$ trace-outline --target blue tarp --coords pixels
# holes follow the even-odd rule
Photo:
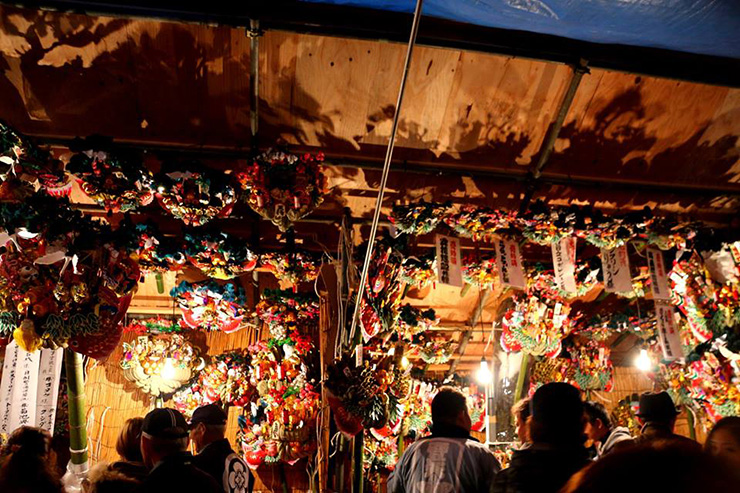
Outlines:
[[[581,41],[658,48],[700,54],[740,58],[740,0],[425,0],[422,14],[448,20],[488,27],[527,31],[564,37]],[[413,13],[415,0],[300,0],[308,2],[352,6],[408,13]]]

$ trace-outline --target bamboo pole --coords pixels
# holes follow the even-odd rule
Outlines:
[[[519,401],[522,397],[524,384],[526,379],[526,373],[528,368],[529,360],[529,353],[522,353],[522,359],[517,381],[514,398],[515,403]]]
[[[70,444],[70,469],[80,480],[86,476],[89,468],[88,459],[88,445],[85,415],[86,402],[84,388],[84,380],[82,360],[82,356],[70,349],[65,349],[65,368],[67,380]]]

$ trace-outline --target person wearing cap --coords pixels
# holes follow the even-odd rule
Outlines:
[[[701,446],[698,442],[674,433],[676,418],[680,413],[670,396],[666,391],[660,392],[645,392],[640,396],[637,416],[642,424],[640,436],[635,439],[637,444],[655,440],[669,440],[689,449],[699,450]]]
[[[145,465],[150,469],[149,473],[136,491],[140,493],[161,493],[165,491],[211,493],[220,493],[221,489],[213,478],[193,465],[193,456],[187,452],[189,429],[188,423],[179,411],[167,408],[160,408],[153,410],[146,415],[142,426],[141,439],[141,451]]]
[[[198,408],[194,411],[190,425],[190,439],[194,444],[197,455],[193,458],[195,465],[210,475],[220,484],[225,493],[251,493],[254,479],[245,462],[234,452],[225,436],[227,416],[220,406],[212,403]]]
[[[503,470],[494,477],[491,493],[556,493],[563,487],[572,475],[590,463],[584,444],[586,438],[584,432],[585,421],[583,404],[579,391],[571,385],[564,383],[549,383],[540,387],[530,400],[529,437],[532,443],[529,447],[514,451],[509,468]]]
[[[628,428],[614,425],[605,407],[599,403],[588,401],[584,403],[587,421],[586,422],[585,432],[588,437],[596,446],[597,457],[600,458],[617,448],[621,448],[630,445],[633,439]]]
[[[466,396],[451,387],[442,387],[434,398],[431,405],[432,423],[432,435],[418,440],[405,451],[389,478],[387,488],[388,493],[467,492],[479,492],[488,491],[493,477],[501,469],[498,461],[490,450],[470,435],[472,423],[469,415]]]

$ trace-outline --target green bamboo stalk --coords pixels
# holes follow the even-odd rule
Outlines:
[[[519,401],[522,397],[525,380],[529,362],[529,353],[522,353],[522,359],[520,369],[518,376],[517,381],[514,398],[515,403]]]
[[[87,472],[88,460],[88,444],[85,419],[86,413],[86,405],[82,356],[70,349],[65,349],[65,368],[67,379],[68,404],[69,420],[71,463],[75,473],[83,474]]]
[[[692,440],[696,440],[696,433],[695,420],[693,412],[690,408],[687,408],[686,410],[689,429],[690,437]]]

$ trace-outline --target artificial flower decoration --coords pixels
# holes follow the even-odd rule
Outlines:
[[[498,280],[498,272],[496,268],[495,255],[483,255],[481,256],[466,256],[463,261],[462,273],[464,282],[470,285],[479,287],[481,289],[491,289]]]
[[[453,355],[457,346],[456,342],[447,338],[441,334],[433,334],[433,330],[428,332],[422,332],[412,337],[411,348],[412,353],[417,354],[426,364],[443,364],[448,362]]]
[[[50,195],[57,198],[69,197],[72,190],[73,180],[65,171],[65,167],[61,160],[54,158],[49,150],[40,148],[28,138],[22,135],[4,123],[0,121],[0,181],[17,180],[27,183],[36,184]]]
[[[246,243],[242,240],[222,232],[210,231],[196,231],[185,235],[185,251],[188,261],[209,277],[222,280],[227,280],[254,269],[258,262],[258,256],[250,250]]]
[[[294,251],[281,253],[275,252],[263,254],[260,258],[260,263],[270,271],[279,280],[285,280],[296,286],[301,283],[306,283],[315,281],[319,274],[321,267],[321,255],[314,254],[306,251]]]
[[[404,258],[402,262],[402,268],[400,274],[400,280],[408,285],[421,289],[429,285],[434,283],[437,277],[436,270],[436,256],[434,250],[428,254],[420,256],[409,256]]]
[[[249,322],[245,318],[248,314],[245,308],[247,301],[243,288],[232,283],[220,284],[213,281],[197,283],[190,283],[183,281],[169,293],[176,301],[182,311],[183,321],[188,327],[204,329],[210,331],[220,330],[226,333],[231,333],[239,330]]]
[[[523,351],[534,356],[546,356],[552,358],[560,353],[562,339],[572,331],[575,326],[575,319],[569,316],[571,308],[567,303],[556,302],[551,306],[535,295],[530,295],[525,298],[516,298],[514,307],[506,312],[502,320],[503,330],[501,338],[501,346],[506,352]]]
[[[139,336],[129,343],[123,342],[123,356],[120,364],[125,378],[133,383],[144,392],[155,397],[173,393],[188,383],[196,373],[204,367],[204,361],[199,355],[199,351],[180,334],[162,334],[158,335]]]
[[[168,164],[164,171],[155,176],[156,196],[162,207],[175,217],[190,226],[201,226],[218,217],[226,217],[230,214],[237,199],[235,190],[230,181],[230,176],[208,169],[198,163]]]
[[[440,204],[429,203],[422,201],[414,204],[406,205],[395,205],[392,210],[392,213],[389,219],[399,232],[407,234],[418,235],[426,234],[434,231],[447,212],[450,207],[450,203]]]
[[[408,304],[401,306],[397,322],[397,331],[400,339],[405,340],[411,340],[416,335],[432,329],[439,324],[439,319],[433,309],[421,310]]]
[[[133,333],[139,335],[146,335],[169,334],[183,332],[183,327],[180,322],[167,318],[157,316],[157,317],[146,319],[132,319],[123,328],[124,333]]]
[[[137,260],[142,271],[146,273],[161,273],[169,271],[180,271],[186,263],[186,259],[181,247],[173,238],[163,236],[153,223],[140,223],[135,225],[135,231],[136,235],[132,242],[131,252]]]
[[[272,222],[282,231],[287,231],[294,222],[309,214],[322,203],[325,186],[325,180],[320,164],[324,159],[322,152],[316,155],[304,154],[299,156],[281,151],[271,149],[255,158],[247,170],[237,175],[237,179],[246,194],[247,203],[257,213]]]
[[[255,391],[254,387],[249,384],[250,360],[250,354],[244,350],[236,350],[215,356],[198,374],[196,381],[189,387],[174,394],[173,401],[176,408],[189,418],[198,407],[213,403],[220,403],[225,406],[236,406],[241,407],[247,405]]]
[[[319,304],[315,296],[295,293],[289,290],[265,290],[256,308],[256,314],[269,328],[272,337],[282,339],[299,329],[303,333],[311,333],[314,327],[318,324],[319,314]]]
[[[131,154],[117,153],[110,153],[92,148],[76,154],[70,159],[67,170],[77,178],[83,192],[107,210],[113,212],[128,212],[152,203],[154,197],[153,186],[153,176],[145,167],[140,157]]]

